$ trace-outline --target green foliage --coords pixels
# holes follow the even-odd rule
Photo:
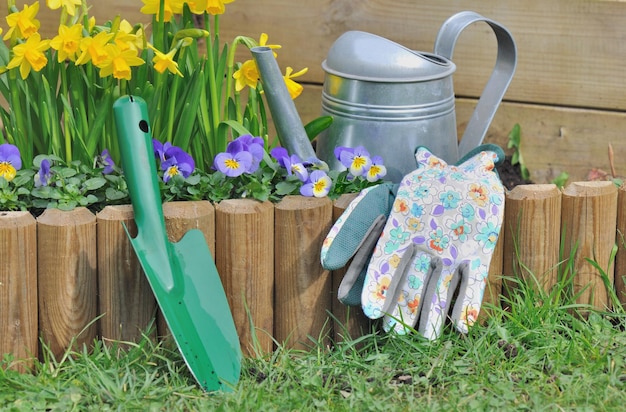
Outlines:
[[[507,146],[509,149],[513,148],[514,150],[511,160],[511,164],[514,165],[519,164],[521,176],[524,180],[530,180],[530,173],[526,166],[522,155],[521,144],[521,127],[519,124],[515,124],[508,136],[508,142]]]
[[[566,184],[569,178],[569,174],[566,172],[561,172],[558,176],[551,181],[551,183],[555,184],[558,188],[563,188]]]

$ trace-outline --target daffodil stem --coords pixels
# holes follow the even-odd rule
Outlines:
[[[17,125],[14,138],[9,137],[9,143],[17,145],[22,150],[22,144],[27,140],[21,137],[25,132],[24,117],[21,108],[19,87],[10,87],[9,89],[11,97],[11,109]],[[9,84],[16,85],[17,83],[17,67],[9,70],[8,74],[10,79]]]
[[[218,134],[219,115],[218,92],[216,83],[214,53],[214,42],[219,39],[217,31],[212,36],[210,34],[207,38],[206,44],[207,48],[207,65],[209,85],[209,92],[210,106],[209,110],[211,111],[211,127],[214,139]],[[204,16],[205,28],[209,33],[211,33],[210,18],[206,12]],[[214,26],[218,28],[218,16],[215,16],[215,21]]]
[[[64,104],[64,126],[65,148],[65,156],[67,161],[70,162],[72,161],[72,129],[70,123],[71,112],[69,114],[67,108]],[[68,98],[68,91],[67,72],[65,67],[61,67],[59,71],[61,75],[62,93]],[[84,135],[80,137],[84,140]],[[54,108],[50,108],[51,110]]]
[[[226,100],[227,104],[224,105],[224,118],[227,118],[226,113],[228,109],[228,101],[232,96],[233,90],[232,81],[233,83],[234,65],[235,55],[237,47],[240,38],[241,37],[237,36],[232,43],[230,47],[228,52],[227,63],[226,86],[225,90],[226,94]],[[237,110],[237,117],[239,121],[239,110]]]
[[[178,89],[180,82],[180,76],[174,75],[171,86],[169,92],[170,96],[168,100],[168,106],[167,110],[168,116],[167,125],[166,140],[171,143],[173,140],[173,132],[174,122],[175,116],[176,100]],[[185,62],[185,48],[181,48],[179,52],[179,61]]]

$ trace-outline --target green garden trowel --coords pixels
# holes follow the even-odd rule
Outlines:
[[[232,390],[239,380],[241,365],[241,354],[240,343],[222,283],[202,232],[196,229],[191,230],[176,244],[168,240],[166,232],[146,104],[142,98],[131,96],[122,96],[113,105],[123,168],[133,208],[138,233],[135,238],[129,237],[163,314],[183,357],[196,380],[206,390]]]

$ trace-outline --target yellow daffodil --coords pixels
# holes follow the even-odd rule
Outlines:
[[[144,60],[137,56],[137,52],[131,49],[124,50],[122,51],[116,44],[107,44],[105,48],[109,58],[100,66],[100,77],[106,77],[112,74],[114,78],[129,80],[131,79],[131,66],[138,66],[144,64]]]
[[[46,3],[49,8],[55,10],[63,6],[69,15],[74,16],[76,12],[76,6],[80,6],[83,2],[80,0],[46,0]]]
[[[88,33],[91,33],[93,30],[96,24],[96,21],[95,16],[91,16],[88,20]]]
[[[122,19],[120,23],[119,29],[115,36],[115,42],[118,47],[123,50],[130,48],[136,51],[142,50],[144,41],[143,36],[144,36],[143,29],[139,29],[133,33],[134,28],[126,19]]]
[[[104,63],[109,56],[105,48],[107,44],[112,38],[113,34],[105,32],[101,32],[93,37],[86,37],[82,39],[80,45],[81,53],[76,61],[76,65],[84,64],[90,61],[96,66],[99,67]]]
[[[166,54],[162,53],[151,45],[148,46],[154,51],[155,55],[153,59],[154,69],[161,73],[161,74],[168,70],[172,73],[183,77],[183,75],[178,68],[178,63],[173,59],[178,49],[172,49]]]
[[[10,38],[22,38],[26,39],[36,33],[40,26],[40,22],[35,18],[39,10],[39,1],[30,6],[25,4],[22,11],[12,13],[5,17],[9,28],[9,29],[3,39],[6,40]]]
[[[267,44],[267,42],[269,38],[268,34],[264,33],[261,33],[259,40],[259,46],[263,46],[268,47],[271,49],[279,49],[283,46],[279,45]]]
[[[195,0],[193,1],[186,1],[187,4],[191,12],[195,14],[203,14],[206,10],[208,5],[207,0]]]
[[[82,31],[83,27],[82,24],[75,24],[70,27],[63,24],[61,24],[58,31],[58,35],[51,40],[50,45],[53,49],[57,50],[57,59],[59,63],[69,59],[72,61],[76,60],[80,48],[80,44],[82,37]]]
[[[39,33],[35,33],[24,42],[13,47],[13,56],[6,68],[11,69],[19,66],[22,79],[26,79],[30,72],[31,68],[38,72],[46,65],[48,61],[44,53],[50,46],[50,40],[44,40],[42,41]]]
[[[308,68],[305,68],[299,71],[300,72],[293,73],[293,69],[290,67],[286,67],[286,73],[284,77],[287,88],[292,99],[296,98],[301,94],[303,90],[303,86],[302,86],[291,79],[304,75],[308,70]]]
[[[212,15],[224,14],[225,10],[225,4],[231,3],[235,0],[208,0],[207,3],[206,12]]]
[[[164,0],[164,12],[163,21],[169,22],[174,14],[181,14],[183,9],[184,0]],[[142,0],[144,6],[139,10],[145,14],[151,14],[156,15],[157,20],[161,19],[159,15],[160,4],[160,0]]]
[[[241,66],[233,75],[233,77],[236,81],[235,84],[235,88],[237,92],[241,91],[247,86],[252,88],[256,88],[259,77],[258,69],[255,62],[252,60],[246,60]]]

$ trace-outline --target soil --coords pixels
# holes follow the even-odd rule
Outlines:
[[[511,157],[507,156],[502,164],[496,167],[496,169],[504,186],[509,190],[512,190],[515,186],[525,184],[529,184],[533,183],[532,181],[523,179],[521,175],[519,164],[513,165],[511,163]]]

